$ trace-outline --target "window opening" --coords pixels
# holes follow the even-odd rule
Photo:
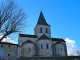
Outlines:
[[[42,28],[40,28],[40,32],[42,33]]]
[[[62,47],[61,50],[62,52]]]
[[[49,47],[47,43],[46,46],[47,50]]]
[[[3,47],[3,45],[0,46]]]
[[[10,54],[7,55],[10,56]]]
[[[43,47],[41,43],[41,45],[41,50]]]
[[[48,29],[46,27],[46,33],[48,33]]]
[[[10,47],[10,46],[11,45],[7,46]]]
[[[31,52],[31,48],[29,48],[29,52]]]

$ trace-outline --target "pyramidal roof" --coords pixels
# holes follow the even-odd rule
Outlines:
[[[38,20],[37,25],[49,25],[46,21],[42,12],[41,10]]]

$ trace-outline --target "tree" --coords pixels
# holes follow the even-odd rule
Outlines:
[[[23,10],[23,9],[19,7],[19,5],[12,0],[5,0],[7,1],[2,1],[0,5],[0,33],[3,33],[5,35],[0,39],[0,43],[1,42],[3,38],[13,33],[20,32],[24,25],[25,20],[26,22],[27,15]]]

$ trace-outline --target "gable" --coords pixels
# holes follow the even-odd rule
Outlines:
[[[22,44],[22,46],[26,43],[30,43],[35,44],[30,40],[28,40]]]
[[[38,40],[45,39],[49,39],[51,38],[47,37],[44,33]]]

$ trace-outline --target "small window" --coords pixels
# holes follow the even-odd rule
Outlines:
[[[49,48],[47,43],[46,46],[47,50]]]
[[[62,47],[61,50],[62,52]]]
[[[10,56],[10,54],[7,55]]]
[[[40,28],[40,33],[42,33],[42,28]]]
[[[0,46],[3,47],[3,45]]]
[[[31,52],[31,48],[29,48],[29,52]]]
[[[7,46],[10,47],[10,46],[11,45]]]
[[[41,43],[41,45],[41,50],[43,47]]]
[[[46,27],[46,33],[48,33],[48,29]]]

